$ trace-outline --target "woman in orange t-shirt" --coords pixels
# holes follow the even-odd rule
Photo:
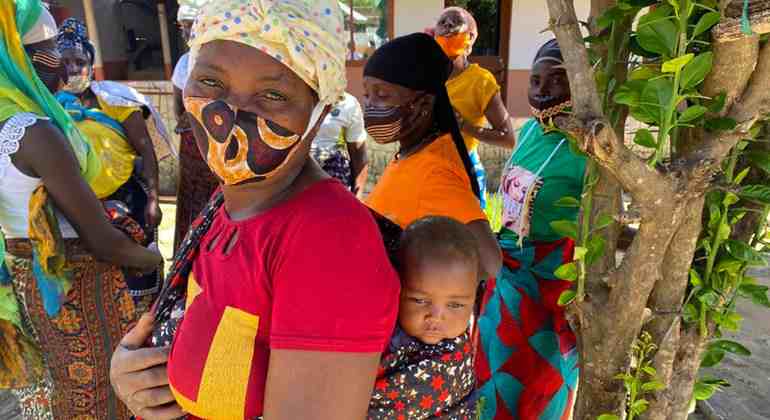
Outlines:
[[[468,225],[480,244],[480,274],[482,278],[494,276],[501,267],[501,252],[479,201],[479,190],[465,144],[448,97],[446,83],[452,70],[452,63],[432,37],[421,33],[397,38],[379,48],[368,61],[364,71],[365,101],[364,117],[367,130],[376,142],[383,144],[398,142],[400,146],[398,153],[387,168],[367,200],[367,204],[374,210],[403,227],[424,216],[434,215],[450,217]]]

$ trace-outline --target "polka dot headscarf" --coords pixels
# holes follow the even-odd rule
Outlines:
[[[223,0],[209,2],[202,8],[194,25],[190,42],[192,66],[202,45],[217,40],[224,40],[242,43],[264,52],[288,67],[317,92],[321,103],[334,104],[343,94],[347,84],[345,70],[346,48],[342,13],[336,0]]]

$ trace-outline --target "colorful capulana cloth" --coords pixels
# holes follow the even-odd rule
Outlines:
[[[13,390],[25,419],[105,419],[128,420],[129,414],[124,405],[118,401],[109,383],[109,362],[114,347],[137,319],[136,311],[119,268],[109,264],[97,262],[83,247],[79,240],[64,240],[68,268],[71,278],[70,290],[61,303],[61,308],[55,316],[49,316],[39,289],[36,264],[32,257],[33,248],[28,240],[8,240],[8,251],[5,258],[13,284],[13,290],[21,305],[25,330],[32,336],[45,361],[45,374],[33,382]]]
[[[439,418],[449,420],[470,420],[476,418],[476,401],[473,393],[475,382],[472,360],[472,348],[468,332],[454,339],[443,341],[435,345],[425,344],[405,333],[401,328],[397,328],[390,342],[388,351],[383,355],[368,412],[367,420],[414,420]]]
[[[574,398],[578,377],[578,358],[575,338],[564,316],[564,311],[557,303],[560,294],[571,287],[571,283],[556,278],[552,272],[561,265],[571,261],[575,244],[568,238],[552,242],[526,242],[520,247],[515,234],[507,233],[501,236],[500,244],[504,253],[504,265],[497,277],[489,282],[478,324],[480,343],[476,361],[476,368],[479,384],[481,420],[510,420],[519,419],[560,420],[569,415]]]
[[[345,68],[346,42],[342,35],[344,28],[342,13],[336,0],[280,0],[224,0],[207,3],[202,9],[193,28],[190,43],[191,52],[190,65],[193,69],[199,50],[204,44],[217,40],[226,40],[244,44],[264,52],[288,67],[317,92],[321,103],[334,104],[342,96],[347,85]]]

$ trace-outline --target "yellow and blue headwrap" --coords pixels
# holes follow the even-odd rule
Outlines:
[[[316,91],[322,104],[334,104],[343,94],[347,85],[345,68],[346,48],[343,30],[345,25],[337,0],[225,0],[209,2],[201,9],[193,29],[190,43],[192,68],[201,46],[212,41],[223,40],[238,42],[252,47],[269,55],[285,65]]]

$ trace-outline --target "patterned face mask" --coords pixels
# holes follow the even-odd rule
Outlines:
[[[390,107],[386,107],[366,105],[364,109],[364,118],[365,128],[367,132],[377,144],[388,144],[394,142],[404,130],[410,128],[405,123],[415,110],[415,105],[424,95],[416,97],[412,102],[400,106]]]
[[[69,76],[68,81],[62,89],[66,92],[73,93],[71,94],[79,95],[86,91],[90,86],[92,78],[89,71],[89,75],[85,75]]]
[[[274,175],[287,163],[292,152],[300,141],[302,136],[256,114],[241,110],[221,100],[212,100],[207,98],[189,97],[184,99],[185,108],[193,118],[193,130],[202,154],[213,172],[227,185],[234,185],[248,181],[262,181]],[[315,120],[311,117],[311,126],[315,125]]]
[[[66,70],[61,60],[61,55],[57,49],[30,49],[27,50],[36,73],[43,83],[53,92],[57,90],[60,82],[67,82],[67,77]]]

